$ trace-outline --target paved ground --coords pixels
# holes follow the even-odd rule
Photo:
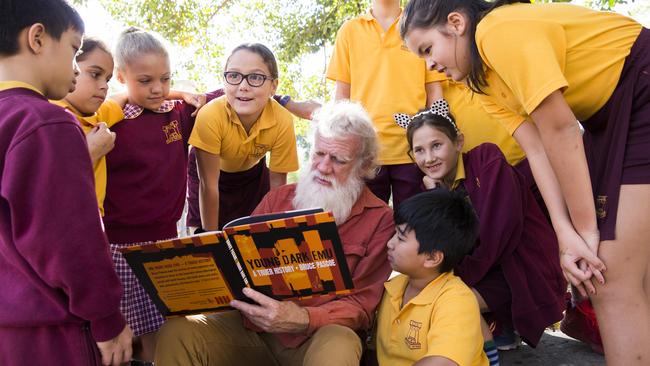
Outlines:
[[[516,366],[520,365],[527,366],[605,366],[604,357],[593,352],[588,346],[565,335],[559,331],[546,331],[536,349],[524,345],[513,351],[500,352],[500,364],[503,366]]]

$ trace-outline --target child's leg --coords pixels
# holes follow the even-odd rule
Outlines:
[[[483,348],[489,361],[489,366],[499,366],[499,356],[496,344],[494,342],[493,336],[489,326],[482,315],[480,318],[481,325],[481,329],[484,340],[484,346]],[[479,308],[481,313],[489,312],[489,309],[484,299],[476,289],[472,288],[472,292],[473,292],[479,304]]]
[[[596,312],[604,345],[607,364],[611,366],[622,365],[650,365],[650,349],[647,345],[650,338],[650,294],[648,290],[648,272],[650,263],[650,185],[621,185],[616,227],[616,240],[601,242],[598,255],[608,267],[605,274],[606,285],[596,284],[597,293],[591,298]]]
[[[481,329],[485,342],[493,340],[493,336],[489,326],[485,320],[485,318],[481,315]],[[476,289],[472,288],[472,292],[473,292],[478,302],[481,314],[489,312],[490,310],[484,299]]]

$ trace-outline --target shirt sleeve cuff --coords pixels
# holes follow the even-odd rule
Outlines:
[[[310,335],[312,334],[320,328],[327,325],[327,320],[328,310],[317,307],[305,307],[308,313],[309,317],[309,323],[307,331],[307,334]]]
[[[90,325],[92,335],[96,342],[102,342],[110,340],[116,337],[124,329],[126,322],[124,318],[121,313],[118,311],[104,318],[92,321]]]

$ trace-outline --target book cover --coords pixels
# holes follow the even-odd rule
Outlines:
[[[300,299],[331,294],[347,294],[353,290],[353,284],[335,222],[331,213],[312,209],[248,217],[236,220],[226,225],[223,232],[212,232],[150,244],[123,248],[122,253],[138,279],[154,303],[165,317],[212,312],[230,309],[229,302],[234,299],[250,301],[242,292],[243,287],[250,287],[270,297],[280,300]]]

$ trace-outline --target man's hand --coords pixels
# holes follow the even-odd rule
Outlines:
[[[265,332],[270,333],[299,333],[307,330],[309,323],[309,315],[307,310],[290,301],[278,301],[264,295],[250,288],[244,288],[243,291],[245,295],[260,305],[253,305],[237,300],[233,300],[230,305],[237,309],[251,321]]]
[[[116,134],[110,130],[105,122],[101,122],[91,130],[86,136],[89,152],[94,166],[100,158],[104,156],[113,149],[116,137]]]
[[[131,330],[127,324],[120,334],[111,340],[102,342],[96,342],[102,356],[102,364],[109,366],[118,366],[123,363],[130,361],[132,357],[132,339],[133,335]]]

